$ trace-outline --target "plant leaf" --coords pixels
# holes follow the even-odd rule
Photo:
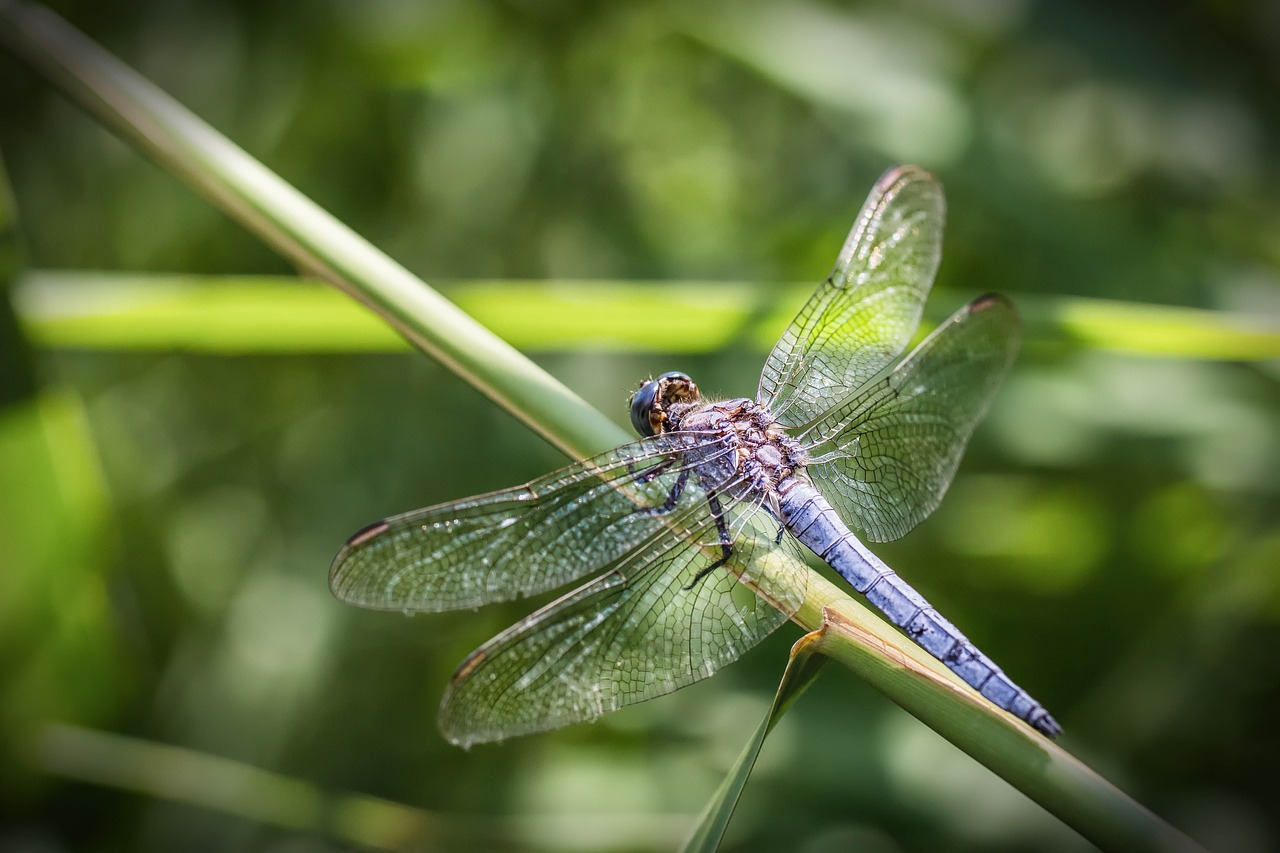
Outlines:
[[[703,853],[717,849],[739,800],[767,735],[804,690],[813,683],[828,658],[820,654],[823,636],[828,629],[825,624],[817,630],[805,635],[793,645],[788,661],[771,707],[701,815],[695,829],[682,848],[685,853]]]

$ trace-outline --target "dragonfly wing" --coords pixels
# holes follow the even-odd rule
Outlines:
[[[553,602],[481,646],[459,667],[441,703],[439,728],[451,742],[462,746],[547,730],[596,717],[620,707],[663,695],[713,674],[760,641],[795,612],[803,598],[807,568],[789,536],[783,545],[774,544],[779,523],[757,506],[736,505],[723,508],[734,539],[732,561],[695,580],[721,554],[714,517],[689,509],[677,520],[683,534],[657,537],[608,568],[605,574]]]
[[[798,426],[812,421],[847,394],[879,373],[903,352],[916,330],[939,262],[945,209],[942,187],[930,173],[909,165],[885,172],[869,195],[843,247],[832,274],[810,298],[773,349],[762,372],[757,400],[767,404],[776,418],[785,426]]]
[[[406,513],[373,524],[353,536],[335,557],[330,574],[330,588],[339,599],[364,607],[412,612],[465,609],[551,590],[614,564],[651,538],[669,534],[673,509],[707,510],[698,488],[690,486],[668,510],[654,511],[670,502],[677,485],[698,484],[688,462],[692,450],[707,471],[706,459],[716,457],[724,437],[674,432],[623,446],[597,457],[562,469],[526,485]]]
[[[863,530],[872,541],[887,541],[903,536],[937,507],[952,479],[969,438],[987,410],[1017,350],[1021,327],[1014,306],[1002,297],[986,295],[968,304],[940,326],[894,369],[837,406],[807,429],[802,438],[813,454],[808,473],[850,524]]]

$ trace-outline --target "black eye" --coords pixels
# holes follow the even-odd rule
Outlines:
[[[637,433],[643,437],[650,437],[655,434],[650,422],[649,415],[655,404],[655,398],[659,385],[659,379],[651,379],[643,384],[639,390],[633,395],[630,406],[631,421]]]
[[[662,430],[662,425],[666,423],[666,405],[675,402],[693,402],[699,398],[697,387],[687,374],[677,371],[671,371],[644,383],[633,396],[631,402],[631,417],[634,428],[643,437],[652,437]]]

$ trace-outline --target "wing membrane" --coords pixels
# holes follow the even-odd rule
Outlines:
[[[584,462],[572,465],[523,486],[409,512],[377,523],[352,537],[335,558],[330,575],[330,587],[338,598],[363,607],[414,612],[466,609],[543,592],[601,570],[627,556],[637,545],[658,534],[670,535],[673,513],[688,508],[707,511],[701,487],[685,461],[694,449],[707,472],[706,459],[720,453],[724,437],[675,432],[626,445]],[[685,486],[679,500],[663,514],[644,511],[665,506],[682,478]]]
[[[687,534],[656,536],[597,578],[548,605],[483,645],[461,665],[444,697],[439,714],[440,728],[449,740],[462,746],[557,728],[665,694],[709,676],[751,648],[795,612],[803,598],[806,568],[792,539],[780,547],[773,542],[778,522],[755,506],[725,507],[734,535],[734,560],[693,583],[694,578],[719,554],[714,518],[690,507],[678,521]]]
[[[910,165],[887,171],[869,195],[844,245],[831,276],[813,294],[771,352],[762,372],[758,397],[784,426],[800,426],[813,420],[847,394],[875,376],[900,355],[914,335],[939,262],[945,207],[942,189],[933,175]]]
[[[892,371],[862,389],[810,426],[800,438],[812,448],[813,460],[807,471],[848,523],[863,530],[872,541],[887,541],[903,536],[937,507],[952,479],[969,438],[986,411],[1015,354],[1020,336],[1019,320],[1011,304],[1000,296],[986,295],[965,306],[929,336]]]

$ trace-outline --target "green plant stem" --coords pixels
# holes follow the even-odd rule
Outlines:
[[[195,350],[213,352],[383,352],[404,350],[408,345],[382,321],[333,290],[288,276],[209,276],[37,270],[24,276],[18,293],[20,318],[35,343],[52,348],[123,350]],[[446,290],[457,304],[504,340],[526,351],[721,353],[726,346],[749,346],[765,354],[814,288],[812,283],[762,283],[695,281],[471,280],[450,282]],[[1259,317],[1208,310],[1069,297],[1021,296],[1017,302],[1024,321],[1024,346],[1029,350],[1092,349],[1148,356],[1189,359],[1260,360],[1280,358],[1280,323]],[[944,320],[946,311],[978,294],[936,291],[925,322]],[[652,318],[673,312],[681,315],[682,336],[655,338]]]
[[[6,47],[121,136],[136,145],[231,216],[303,268],[334,284],[378,313],[407,338],[570,455],[584,456],[610,448],[628,437],[619,427],[580,399],[182,107],[47,9],[0,0],[0,38]],[[824,578],[811,573],[808,598],[794,620],[810,631],[832,623],[825,651],[867,679],[889,697],[1101,847],[1124,851],[1197,850],[1193,843],[1062,750],[1016,720],[988,705],[924,652]]]
[[[821,651],[854,671],[922,721],[1104,850],[1131,851],[1200,851],[1200,845],[1133,800],[1065,750],[980,697],[939,662],[912,644],[903,642],[902,635],[816,572],[810,581],[807,599],[795,621],[803,625],[823,625]]]
[[[486,329],[137,73],[42,6],[0,1],[0,38],[4,45],[124,139],[134,144],[305,271],[336,286],[377,313],[411,343],[433,357],[567,454],[582,457],[616,445],[627,438],[622,429]]]

